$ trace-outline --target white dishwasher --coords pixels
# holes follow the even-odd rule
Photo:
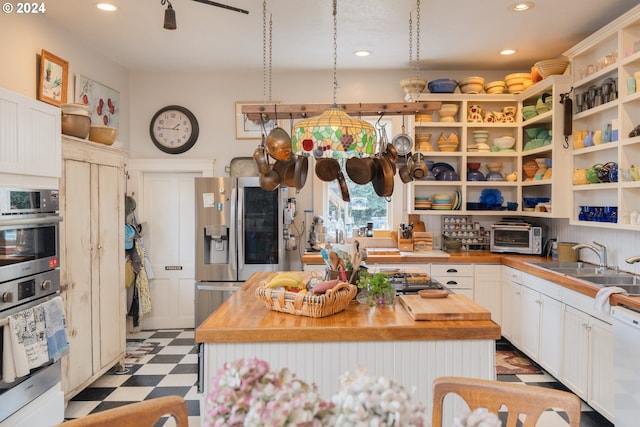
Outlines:
[[[616,427],[637,427],[640,419],[640,369],[638,369],[638,361],[640,361],[640,312],[621,306],[613,306],[611,310],[614,338],[614,365],[613,369],[614,383],[614,414]]]

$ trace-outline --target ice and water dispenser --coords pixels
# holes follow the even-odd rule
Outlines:
[[[229,263],[229,227],[225,225],[207,225],[204,229],[204,239],[205,243],[204,248],[204,253],[205,263],[212,264],[225,264]]]

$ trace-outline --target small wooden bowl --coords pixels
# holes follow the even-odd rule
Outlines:
[[[448,297],[449,293],[449,291],[442,289],[426,289],[418,291],[418,295],[423,298],[444,298]]]

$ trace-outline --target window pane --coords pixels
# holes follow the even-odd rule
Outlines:
[[[382,198],[378,196],[373,187],[372,183],[361,185],[353,183],[345,173],[345,177],[350,194],[350,204],[342,200],[341,190],[337,181],[333,181],[327,184],[329,200],[329,216],[328,221],[331,222],[332,217],[336,222],[336,226],[341,218],[346,230],[345,237],[357,236],[357,230],[361,227],[366,227],[368,222],[373,222],[373,229],[390,229],[389,222],[390,205],[386,198]],[[330,235],[332,240],[335,238],[335,234]],[[328,224],[329,232],[333,226]]]

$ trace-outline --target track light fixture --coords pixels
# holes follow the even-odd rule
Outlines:
[[[164,22],[164,26],[163,24],[164,29],[173,30],[177,28],[175,11],[172,6],[171,2],[168,0],[161,0],[161,5],[168,5],[165,11]]]

